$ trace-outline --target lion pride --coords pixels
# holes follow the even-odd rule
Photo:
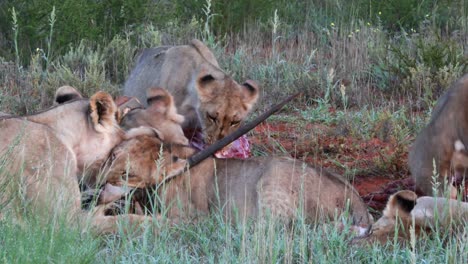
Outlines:
[[[168,208],[167,215],[170,219],[186,219],[218,210],[222,210],[226,218],[230,220],[258,217],[267,212],[281,219],[290,220],[302,213],[309,222],[331,219],[344,210],[348,202],[351,216],[355,224],[369,225],[371,221],[367,208],[354,188],[346,181],[337,175],[328,172],[323,169],[314,169],[300,161],[288,158],[257,157],[244,160],[208,158],[195,167],[180,174],[168,173],[162,179],[159,172],[155,177],[155,172],[165,171],[168,164],[185,164],[187,158],[195,152],[189,147],[163,144],[159,139],[153,136],[139,136],[126,141],[115,148],[112,153],[107,177],[108,183],[119,185],[128,178],[131,186],[140,187],[158,185],[158,196]]]
[[[148,130],[135,129],[127,133],[120,129],[116,120],[117,107],[109,94],[99,91],[88,100],[80,99],[71,101],[32,115],[21,117],[9,116],[0,118],[0,159],[2,163],[0,173],[0,205],[2,205],[2,216],[5,216],[7,211],[16,212],[17,219],[21,219],[21,213],[25,204],[31,204],[30,208],[34,214],[44,217],[53,213],[60,213],[66,216],[71,223],[78,224],[90,222],[92,229],[98,233],[116,232],[118,219],[125,220],[137,224],[142,223],[150,218],[140,215],[106,216],[97,209],[95,214],[81,210],[81,196],[78,182],[88,166],[104,161],[108,156],[112,148],[131,135],[148,134]]]
[[[218,63],[213,54],[203,43],[197,40],[193,40],[189,45],[175,46],[167,46],[143,50],[124,87],[124,95],[137,97],[141,102],[146,102],[146,89],[153,87],[164,87],[173,95],[177,109],[185,118],[183,125],[184,131],[192,131],[185,135],[190,138],[195,137],[197,129],[202,129],[206,143],[211,144],[236,130],[252,109],[259,96],[259,89],[255,81],[247,80],[242,86],[235,81],[219,67]]]

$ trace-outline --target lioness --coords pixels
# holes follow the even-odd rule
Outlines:
[[[441,195],[445,184],[440,184],[436,194],[433,194],[432,187],[432,178],[434,170],[433,165],[435,161],[435,170],[438,175],[438,182],[443,183],[450,174],[450,163],[454,150],[454,142],[459,139],[466,144],[468,141],[468,112],[464,110],[467,106],[468,90],[468,73],[452,85],[452,86],[438,101],[433,111],[430,123],[419,133],[409,153],[409,167],[417,188],[425,195]]]
[[[0,118],[0,160],[4,161],[0,174],[0,180],[2,191],[0,195],[0,205],[5,205],[14,210],[18,210],[18,203],[23,200],[30,205],[35,214],[49,214],[55,212],[64,213],[73,223],[82,223],[90,217],[92,228],[98,233],[114,232],[118,229],[116,223],[119,218],[125,219],[133,223],[140,223],[151,218],[137,215],[115,216],[103,216],[98,209],[96,215],[81,210],[81,198],[78,179],[88,165],[104,161],[108,156],[111,149],[123,140],[139,134],[138,128],[127,133],[120,129],[116,120],[117,107],[109,94],[100,91],[87,100],[76,100],[56,106],[42,112],[24,117],[16,117],[10,116]]]
[[[164,88],[149,88],[147,91],[147,105],[146,109],[136,98],[129,98],[129,100],[119,106],[119,110],[117,118],[121,127],[127,131],[133,128],[137,128],[143,126],[155,128],[158,132],[158,136],[164,139],[165,142],[169,142],[184,145],[188,145],[188,140],[185,136],[180,125],[184,122],[184,117],[177,113],[173,98]],[[60,104],[83,97],[75,88],[69,86],[63,86],[58,88],[55,94],[54,104]]]
[[[346,181],[340,177],[324,170],[316,170],[297,160],[286,158],[256,157],[245,160],[208,158],[195,167],[179,175],[170,174],[166,173],[166,177],[162,178],[155,172],[164,171],[166,164],[183,164],[188,156],[192,155],[193,149],[178,145],[166,146],[157,137],[141,136],[129,140],[116,147],[113,152],[108,178],[108,183],[118,185],[128,178],[129,186],[142,187],[158,184],[163,186],[158,189],[158,194],[166,205],[174,204],[166,211],[170,219],[182,219],[195,216],[200,213],[204,214],[218,209],[223,211],[227,219],[234,220],[237,211],[239,219],[258,217],[266,211],[281,219],[290,220],[302,213],[309,222],[313,222],[328,218],[332,218],[338,213],[342,213],[348,202],[350,203],[350,213],[356,224],[370,225],[371,221],[367,208],[353,187]]]
[[[227,135],[238,128],[258,99],[259,89],[255,82],[248,80],[241,86],[236,82],[220,68],[212,52],[201,42],[193,39],[190,45],[178,46],[169,46],[147,49],[141,54],[136,65],[125,84],[123,95],[134,96],[146,103],[145,93],[148,88],[155,87],[165,87],[174,97],[177,110],[186,118],[183,124],[184,131],[192,131],[186,136],[190,139],[196,137],[197,129],[202,129],[206,143],[211,144]]]
[[[430,197],[426,196],[418,198],[414,192],[407,190],[397,192],[391,196],[381,218],[377,222],[373,224],[369,232],[356,240],[357,243],[368,242],[376,242],[385,243],[389,240],[393,240],[396,230],[398,233],[398,239],[403,242],[410,240],[410,228],[413,227],[416,237],[422,232],[430,232],[433,227],[437,224],[440,229],[462,226],[468,221],[468,203],[461,202],[456,200],[439,197]]]

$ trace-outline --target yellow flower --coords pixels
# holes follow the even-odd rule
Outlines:
[[[335,25],[332,21],[330,24],[333,28]]]
[[[367,22],[367,26],[370,26],[371,25],[370,22]]]
[[[381,11],[379,11],[378,14],[381,15]]]

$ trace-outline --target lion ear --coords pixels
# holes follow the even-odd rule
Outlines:
[[[246,107],[246,108],[250,110],[257,101],[259,96],[259,89],[258,85],[255,81],[251,80],[247,80],[242,86],[244,96],[244,100],[243,100]]]
[[[155,111],[164,114],[167,118],[172,120],[180,124],[184,123],[184,116],[178,114],[172,95],[165,89],[157,87],[159,88],[149,88],[147,91],[147,99],[148,109],[151,111]]]
[[[54,105],[58,105],[72,100],[79,99],[83,98],[83,96],[73,87],[69,86],[60,86],[55,93],[54,100]]]
[[[409,219],[411,211],[412,211],[416,204],[417,198],[417,194],[412,191],[407,190],[403,190],[396,193],[391,196],[383,213],[385,215],[390,217],[394,217],[398,215],[400,218]]]
[[[196,39],[193,39],[190,44],[196,49],[203,58],[214,66],[219,68],[218,62],[217,61],[214,55],[208,47],[202,42]]]
[[[124,138],[126,140],[141,136],[146,136],[155,137],[162,141],[164,141],[164,134],[159,130],[155,128],[147,126],[138,126],[140,127],[136,127],[132,128],[125,133]]]
[[[200,68],[196,78],[195,85],[199,95],[201,102],[211,100],[216,93],[218,87],[223,85],[219,82],[223,82],[225,78],[225,73],[215,68],[209,64],[205,63],[200,66]]]
[[[102,133],[107,131],[112,130],[117,126],[116,114],[118,110],[116,105],[114,101],[111,96],[107,93],[103,92],[98,92],[90,98],[90,104],[89,109],[91,120],[96,131]]]

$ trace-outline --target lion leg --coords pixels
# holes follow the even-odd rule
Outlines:
[[[119,232],[120,230],[127,234],[132,233],[139,233],[143,231],[142,227],[152,225],[153,221],[157,219],[150,216],[142,215],[131,214],[115,215],[104,215],[105,210],[110,206],[106,205],[101,205],[96,207],[94,211],[83,215],[85,217],[88,224],[93,233],[97,235],[108,234],[114,234]]]

